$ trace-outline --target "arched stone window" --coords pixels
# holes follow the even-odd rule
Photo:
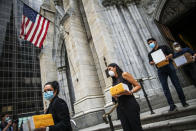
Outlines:
[[[72,115],[74,114],[74,110],[73,106],[75,99],[74,91],[72,83],[71,75],[69,65],[66,49],[64,42],[64,40],[61,45],[60,49],[58,53],[59,53],[59,57],[58,72],[58,80],[61,88],[60,90],[59,97],[60,97],[66,101],[71,114]]]

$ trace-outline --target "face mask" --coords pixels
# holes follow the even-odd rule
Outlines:
[[[175,50],[178,51],[182,48],[180,47],[176,47]]]
[[[150,48],[152,48],[152,50],[155,46],[155,42],[154,44],[153,42],[149,44]]]
[[[44,98],[47,100],[51,100],[54,96],[53,91],[46,91],[48,92],[44,92]]]
[[[8,117],[6,117],[5,120],[7,122],[11,119]]]
[[[116,76],[114,75],[116,74],[112,71],[108,71],[108,74],[112,77]]]

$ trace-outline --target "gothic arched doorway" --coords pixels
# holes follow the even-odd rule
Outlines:
[[[162,31],[165,35],[168,40],[177,41],[183,46],[181,47],[188,47],[196,51],[196,36],[195,38],[196,30],[196,24],[195,26],[196,20],[195,18],[196,14],[195,15],[196,7],[196,1],[192,0],[189,1],[185,0],[167,0],[164,4],[163,8],[161,10],[160,17],[159,15],[158,23],[161,25]]]
[[[195,38],[196,31],[196,27],[195,22],[196,24],[195,15],[196,5],[196,1],[192,0],[189,1],[185,0],[162,0],[164,1],[160,1],[159,5],[164,5],[160,8],[159,6],[157,10],[158,13],[155,14],[155,20],[160,30],[168,41],[169,45],[172,46],[172,44],[174,41],[178,41],[181,45],[183,47],[188,47],[196,51],[196,36]],[[180,83],[184,86],[189,85],[189,81],[182,70],[179,69],[178,72],[179,78],[182,82]]]

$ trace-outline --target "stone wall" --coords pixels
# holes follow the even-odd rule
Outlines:
[[[43,5],[40,11],[40,13],[44,15],[44,16],[50,20],[51,20],[48,31],[47,36],[45,42],[44,40],[43,48],[40,54],[40,66],[41,74],[42,88],[46,82],[53,81],[58,79],[57,76],[57,68],[54,61],[53,60],[52,56],[52,52],[54,32],[54,14],[55,12],[51,10],[46,9]],[[48,107],[49,103],[44,99],[44,109],[46,109]]]
[[[153,106],[157,108],[166,105],[166,100],[162,99],[162,101],[156,100],[157,97],[161,98],[163,94],[159,80],[157,76],[156,68],[150,65],[149,64],[147,55],[150,50],[147,44],[146,40],[151,37],[155,37],[160,44],[167,44],[167,42],[157,27],[154,21],[155,16],[159,0],[147,1],[141,0],[136,2],[129,0],[123,4],[118,2],[110,5],[103,5],[104,1],[108,2],[110,0],[61,0],[61,10],[62,12],[58,14],[58,10],[53,6],[50,7],[51,3],[45,4],[43,14],[54,22],[55,16],[58,21],[57,15],[63,14],[55,26],[57,32],[54,32],[54,24],[51,24],[44,48],[40,56],[41,62],[42,83],[53,79],[57,79],[63,82],[64,81],[65,92],[68,92],[69,85],[66,84],[67,78],[66,72],[56,71],[59,66],[61,45],[65,44],[71,76],[75,96],[74,107],[75,113],[72,114],[79,128],[83,128],[101,123],[103,113],[111,108],[112,104],[109,89],[111,86],[111,78],[107,77],[105,72],[108,64],[114,62],[120,65],[124,71],[131,73],[136,79],[145,78],[144,86],[148,95],[153,102]],[[142,90],[135,94],[139,97],[139,102],[142,106],[142,111],[147,111],[148,109]],[[70,94],[65,94],[67,99]],[[115,113],[112,117],[116,119]],[[60,79],[63,75],[65,79]],[[173,87],[170,82],[169,86]],[[57,11],[56,14],[53,12]]]

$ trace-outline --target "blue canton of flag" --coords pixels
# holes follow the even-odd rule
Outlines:
[[[35,45],[36,46],[40,48],[41,48],[46,37],[50,22],[45,18],[40,15],[35,11],[29,7],[25,4],[23,4],[23,12],[21,28],[20,33],[20,37],[24,39],[25,40],[29,41]]]

